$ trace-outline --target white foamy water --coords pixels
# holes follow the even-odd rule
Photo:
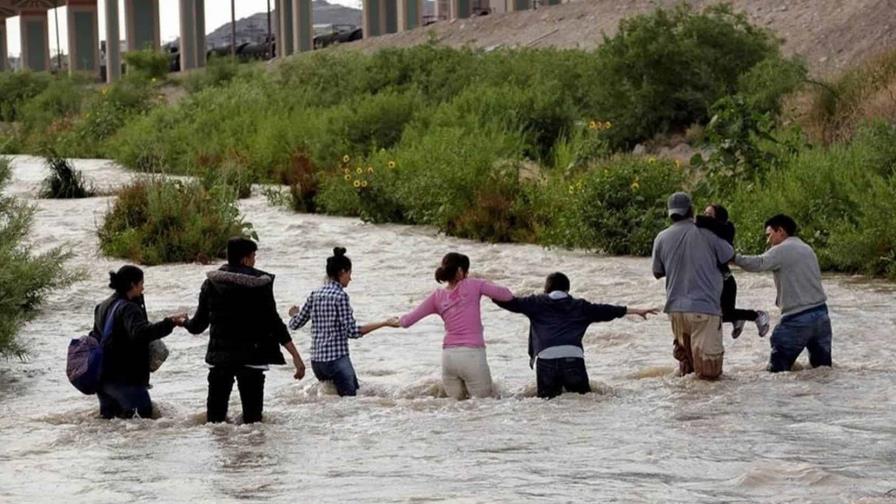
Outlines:
[[[276,367],[267,374],[264,424],[203,425],[207,369],[203,361],[207,338],[178,330],[166,339],[172,355],[153,379],[152,395],[162,414],[161,420],[99,420],[96,398],[79,394],[65,379],[65,352],[69,339],[89,330],[93,305],[107,296],[107,271],[124,263],[99,257],[95,232],[111,198],[66,201],[39,200],[32,241],[40,250],[68,242],[78,255],[72,264],[86,269],[88,279],[50,297],[42,314],[19,334],[32,355],[26,362],[0,361],[0,502],[479,502],[896,502],[885,494],[896,487],[896,369],[894,284],[840,276],[826,277],[834,331],[834,367],[773,375],[763,372],[769,347],[750,324],[738,341],[726,337],[725,378],[713,383],[673,376],[672,335],[665,315],[645,322],[625,319],[591,326],[585,341],[587,361],[596,393],[545,401],[534,398],[534,374],[528,367],[525,319],[482,302],[490,365],[502,398],[456,402],[442,397],[439,380],[441,321],[433,317],[408,330],[384,329],[352,342],[352,358],[362,386],[359,398],[341,399],[310,377],[295,383],[289,367]],[[560,269],[573,279],[573,294],[599,302],[661,307],[663,283],[652,278],[647,258],[603,258],[589,253],[546,250],[533,245],[484,244],[440,236],[430,228],[366,224],[354,219],[296,214],[255,197],[240,204],[260,235],[258,266],[277,275],[275,291],[282,316],[322,282],[324,261],[334,245],[346,246],[355,266],[348,290],[361,323],[404,312],[436,287],[431,275],[443,253],[456,249],[471,256],[474,272],[525,294],[539,290],[546,274]],[[182,264],[146,268],[146,303],[152,320],[193,307],[208,265]],[[740,306],[773,310],[774,288],[770,276],[739,273]],[[32,199],[45,172],[38,159],[18,157],[9,193]],[[75,164],[104,188],[124,184],[132,175],[100,160]],[[307,362],[310,334],[304,329],[293,335]],[[234,391],[230,415],[239,416],[238,394]]]

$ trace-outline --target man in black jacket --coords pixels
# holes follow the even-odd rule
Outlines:
[[[294,377],[301,380],[305,372],[304,363],[277,311],[273,293],[274,276],[254,268],[257,246],[254,241],[243,238],[231,238],[227,248],[227,263],[217,270],[209,272],[201,288],[198,307],[194,316],[183,325],[191,333],[200,334],[211,324],[210,337],[205,360],[210,367],[208,378],[207,421],[220,422],[225,420],[234,379],[236,379],[243,409],[244,424],[262,420],[264,379],[264,372],[270,364],[286,364],[277,344],[284,346],[291,354],[296,371]]]
[[[591,391],[590,384],[584,361],[583,337],[590,323],[608,321],[633,313],[645,319],[647,314],[656,314],[656,309],[639,309],[612,305],[596,304],[569,296],[570,282],[566,275],[558,272],[547,276],[544,294],[515,298],[506,302],[494,301],[497,305],[509,311],[523,314],[530,319],[529,345],[530,367],[536,360],[537,393],[540,398],[551,398],[561,394],[564,390],[583,394]]]

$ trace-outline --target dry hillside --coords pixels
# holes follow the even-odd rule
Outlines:
[[[658,5],[669,7],[679,4],[679,0],[575,0],[569,3],[531,11],[493,15],[470,19],[436,23],[422,29],[364,40],[344,47],[372,50],[384,47],[401,47],[424,43],[432,38],[446,45],[491,48],[508,46],[579,48],[590,49],[600,44],[603,34],[613,35],[621,19],[639,13],[650,11]],[[896,0],[729,0],[735,9],[746,12],[753,23],[769,28],[785,40],[785,51],[805,57],[815,75],[828,75],[885,50],[896,48]],[[691,0],[691,4],[697,7],[718,3],[718,0]]]

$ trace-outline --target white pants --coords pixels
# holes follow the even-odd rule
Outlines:
[[[492,381],[487,361],[485,348],[458,347],[443,348],[442,357],[442,380],[447,395],[458,400],[470,397],[491,397],[493,393]]]

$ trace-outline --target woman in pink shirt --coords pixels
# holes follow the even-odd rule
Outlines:
[[[448,282],[447,287],[437,289],[415,309],[401,317],[399,322],[402,328],[409,327],[428,315],[437,314],[443,319],[445,328],[442,358],[442,377],[445,390],[449,397],[460,399],[467,397],[488,397],[493,395],[492,381],[486,355],[480,309],[480,300],[483,295],[497,301],[508,301],[514,297],[510,290],[478,278],[468,278],[470,262],[468,256],[458,253],[448,253],[442,260],[441,266],[435,272],[436,282]]]

